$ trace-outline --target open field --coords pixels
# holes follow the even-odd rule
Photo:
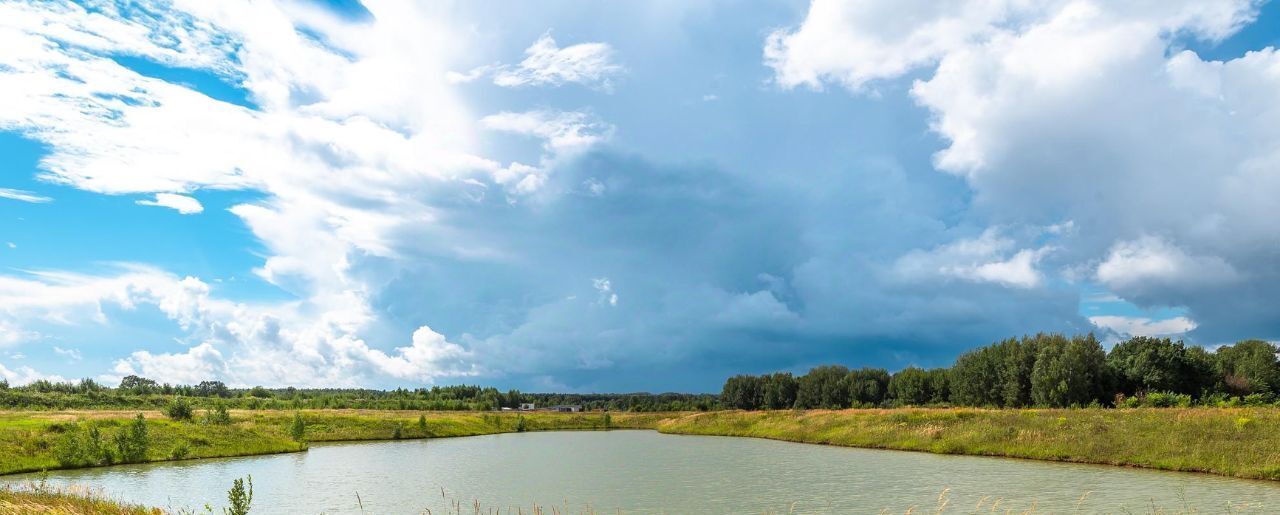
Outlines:
[[[659,431],[678,434],[754,437],[798,442],[954,454],[994,456],[1129,466],[1167,470],[1203,472],[1245,478],[1280,479],[1280,410],[1273,408],[1051,409],[996,410],[965,408],[961,409],[886,409],[826,411],[727,411],[693,414],[660,423]]]
[[[144,412],[149,443],[143,461],[241,456],[303,451],[307,442],[314,442],[395,439],[397,431],[402,439],[467,436],[520,431],[605,429],[604,414],[461,412],[426,412],[359,410],[247,411],[231,410],[232,424],[220,425],[203,422],[199,412],[193,421],[176,422],[157,412]],[[69,468],[58,460],[58,448],[68,432],[83,431],[90,426],[98,427],[108,448],[112,436],[125,430],[138,411],[10,411],[0,413],[0,474]],[[647,413],[612,413],[608,426],[615,428],[655,428],[658,421],[678,415]],[[306,424],[302,443],[292,439],[289,428],[295,413],[300,413]]]

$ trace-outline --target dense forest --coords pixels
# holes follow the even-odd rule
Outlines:
[[[184,397],[197,407],[221,406],[242,409],[378,409],[401,410],[488,410],[517,407],[522,403],[533,403],[539,407],[559,405],[579,405],[589,410],[634,411],[639,412],[708,410],[717,407],[716,395],[670,393],[580,394],[523,393],[517,390],[502,392],[495,388],[464,385],[409,389],[382,390],[364,389],[230,388],[220,381],[205,381],[195,385],[171,385],[136,376],[127,376],[113,389],[87,378],[77,383],[58,383],[40,380],[22,387],[11,387],[0,379],[0,407],[31,409],[164,409],[174,397]]]
[[[1137,337],[1118,343],[1108,354],[1093,334],[1068,337],[1060,334],[1042,334],[1009,339],[962,354],[950,368],[923,369],[910,367],[893,374],[878,368],[849,369],[838,365],[816,367],[798,378],[789,373],[735,376],[726,381],[720,399],[723,407],[752,410],[763,409],[931,406],[1032,407],[1117,406],[1257,405],[1274,403],[1280,390],[1280,366],[1275,345],[1262,340],[1247,340],[1209,352],[1203,348],[1164,338]]]

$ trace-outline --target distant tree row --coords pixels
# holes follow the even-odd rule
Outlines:
[[[798,409],[917,405],[944,405],[1000,407],[1112,405],[1138,406],[1149,396],[1170,404],[1243,402],[1272,403],[1280,392],[1280,366],[1275,345],[1262,340],[1247,340],[1212,352],[1165,338],[1137,337],[1118,343],[1108,354],[1093,335],[1040,334],[1005,340],[961,354],[952,367],[927,370],[910,367],[893,374],[878,368],[849,369],[839,365],[819,366],[796,378],[790,373],[733,376],[725,382],[720,399],[723,407],[741,409]]]
[[[84,408],[133,408],[162,409],[168,407],[173,397],[189,398],[200,407],[227,406],[244,409],[352,408],[406,410],[487,410],[503,408],[517,408],[523,403],[532,403],[538,406],[579,405],[588,410],[638,411],[686,411],[714,409],[717,405],[716,395],[671,393],[579,394],[524,393],[517,390],[502,392],[496,388],[467,385],[437,386],[427,388],[383,390],[367,389],[312,389],[284,388],[231,388],[219,381],[204,381],[195,385],[160,384],[152,379],[131,375],[123,378],[117,387],[111,388],[90,379],[64,383],[39,380],[23,387],[12,387],[0,380],[0,407],[55,409]]]

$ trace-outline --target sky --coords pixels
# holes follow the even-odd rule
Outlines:
[[[398,0],[39,2],[0,1],[0,376],[12,384],[91,377],[110,384],[131,373],[182,385],[216,378],[234,386],[410,387],[461,383],[562,392],[717,391],[728,374],[794,371],[826,363],[898,368],[946,366],[968,348],[1035,332],[1095,333],[1108,344],[1136,335],[1171,337],[1211,348],[1246,338],[1280,339],[1280,4],[1248,0],[1048,0],[902,1],[406,2]]]

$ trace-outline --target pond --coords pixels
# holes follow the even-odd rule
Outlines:
[[[947,513],[989,512],[995,502],[997,512],[1035,508],[1036,513],[1152,512],[1154,507],[1172,511],[1274,513],[1280,510],[1280,484],[1187,473],[1162,472],[1128,468],[834,447],[741,438],[666,435],[651,431],[521,433],[446,439],[315,445],[306,453],[123,466],[49,473],[50,483],[87,485],[126,501],[171,508],[201,508],[206,503],[221,507],[233,479],[252,474],[255,491],[253,514],[358,513],[453,513],[473,514],[478,501],[481,513],[529,513],[535,504],[560,513],[798,513],[876,513],[931,512],[945,501]]]

